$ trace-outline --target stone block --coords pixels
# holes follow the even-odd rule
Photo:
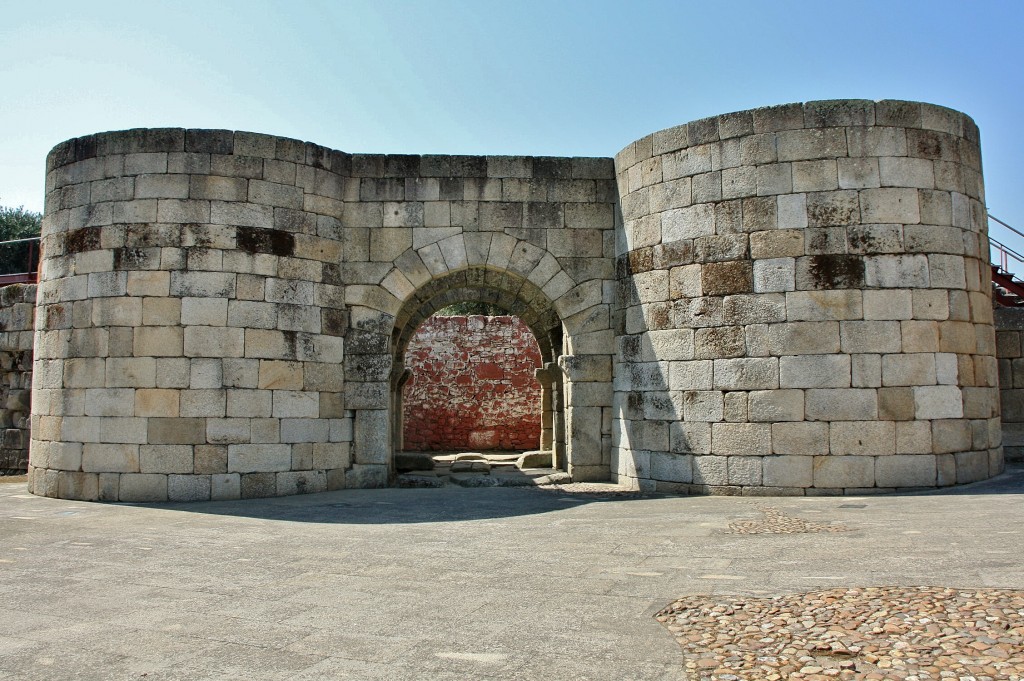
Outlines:
[[[834,158],[824,160],[796,162],[792,164],[792,192],[812,192],[833,191],[839,189],[837,162]]]
[[[757,260],[753,263],[753,290],[758,293],[793,291],[795,287],[795,258],[773,258]]]
[[[983,451],[979,452],[958,452],[954,454],[956,474],[956,484],[964,484],[978,481],[989,477],[989,469],[988,452]]]
[[[650,452],[650,477],[655,480],[680,483],[691,483],[693,476],[693,457],[689,455],[663,452]]]
[[[160,474],[122,473],[119,480],[119,500],[123,502],[160,502],[168,500],[167,476]]]
[[[211,476],[205,475],[168,475],[168,501],[206,501],[211,499]]]
[[[759,423],[713,423],[712,428],[712,450],[716,455],[739,456],[763,456],[771,453],[771,428],[769,424]]]
[[[154,359],[149,357],[133,358],[111,357],[106,360],[105,380],[107,388],[125,388],[129,387],[146,388],[156,387],[156,363]]]
[[[813,456],[769,456],[762,459],[762,481],[765,486],[778,487],[787,487],[804,488],[811,487],[813,483]]]
[[[324,470],[348,468],[351,463],[350,448],[350,443],[346,442],[317,442],[313,444],[313,467],[316,469],[324,469]]]
[[[875,472],[876,484],[880,487],[934,487],[937,483],[937,476],[936,457],[932,455],[920,454],[918,455],[898,455],[882,457],[878,457],[875,462]]]
[[[904,354],[884,355],[882,359],[882,385],[889,386],[917,386],[934,385],[936,381],[936,374],[935,355],[931,353],[908,353]]]
[[[721,359],[714,360],[714,386],[716,390],[770,390],[779,387],[779,370],[778,359],[773,357],[759,357],[755,358]]]
[[[727,463],[728,469],[728,480],[730,485],[753,486],[760,486],[762,483],[762,456],[730,456]]]
[[[962,452],[971,448],[972,440],[972,433],[969,421],[958,419],[948,419],[931,421],[932,433],[932,451],[936,453],[953,453]]]
[[[749,241],[751,257],[755,260],[755,278],[758,261],[763,259],[790,258],[804,255],[805,249],[805,235],[803,230],[789,229],[778,229],[751,233],[749,237]]]
[[[780,455],[794,455],[799,456],[824,455],[829,453],[829,424],[820,422],[791,422],[772,424],[772,445],[774,453]]]
[[[345,472],[345,486],[348,488],[378,488],[387,486],[388,480],[388,471],[386,465],[374,464],[358,464],[353,464],[352,468]]]
[[[841,422],[833,421],[830,426],[830,451],[833,456],[856,455],[864,455],[873,456],[890,455],[895,453],[895,426],[893,422],[883,421],[867,421]]]
[[[878,390],[878,406],[880,419],[890,421],[905,421],[914,419],[916,408],[912,389],[908,387],[898,387],[888,388]]]
[[[840,326],[838,322],[832,321],[825,322],[793,322],[781,324],[770,324],[768,331],[769,348],[772,355],[810,355],[838,353],[840,349]]]
[[[860,389],[854,388],[846,389],[809,389],[805,391],[805,419],[813,421],[874,421],[877,417],[877,391],[872,389]]]
[[[723,398],[724,405],[723,410],[725,421],[733,423],[742,423],[748,421],[748,401],[747,397],[748,393],[740,391],[726,392]]]
[[[196,445],[194,448],[193,469],[196,474],[221,474],[227,472],[227,447],[223,445]]]
[[[851,360],[849,355],[837,354],[827,355],[808,355],[786,356],[779,358],[780,385],[783,388],[846,388],[851,386]]]
[[[693,483],[701,485],[728,485],[728,456],[719,456],[703,455],[693,457],[692,464],[693,468],[692,475]]]
[[[674,421],[669,423],[670,452],[677,453],[710,454],[711,450],[711,423]]]
[[[927,421],[907,421],[903,422],[896,422],[896,454],[929,454],[933,452],[932,431],[931,423]]]
[[[858,388],[871,387],[877,388],[881,386],[881,355],[875,354],[856,354],[851,356],[851,385]]]
[[[813,479],[815,488],[868,488],[874,486],[874,457],[855,457],[821,456],[813,459]]]
[[[676,414],[675,418],[679,418],[680,412],[686,421],[711,422],[721,421],[724,417],[724,410],[723,396],[720,391],[687,391],[677,394],[681,396],[682,410]]]
[[[865,320],[909,320],[913,319],[912,299],[911,290],[867,290],[863,292],[863,307]]]
[[[798,291],[786,293],[787,314],[789,321],[807,321],[852,320],[861,319],[863,315],[862,292],[858,290],[819,290],[817,291]]]
[[[65,471],[60,471],[57,475],[58,494],[60,498],[93,501],[97,500],[99,495],[98,476],[92,473]]]
[[[954,385],[931,385],[914,387],[915,415],[916,419],[932,419],[963,418],[963,398],[960,388]]]
[[[291,390],[273,390],[273,405],[272,414],[274,418],[319,418],[319,393],[315,392]]]
[[[748,417],[750,421],[760,422],[802,421],[804,413],[804,392],[800,390],[766,390],[768,391],[750,391],[748,398]]]
[[[910,188],[879,188],[877,189],[866,189],[860,192],[860,203],[862,220],[866,224],[920,224],[920,212],[917,190]]]
[[[228,471],[242,473],[242,474],[251,473],[283,471],[289,470],[291,463],[291,446],[287,444],[230,444],[228,448]]]
[[[206,440],[206,426],[205,419],[199,418],[148,418],[148,444],[204,444]]]
[[[277,474],[272,472],[256,472],[258,473],[241,474],[240,496],[244,499],[251,498],[263,498],[276,496],[277,492]]]
[[[183,331],[180,327],[164,326],[142,326],[133,330],[133,351],[136,357],[182,356],[183,352]]]
[[[896,321],[845,321],[840,323],[841,350],[845,353],[897,353],[901,351],[901,340],[900,323]]]
[[[241,476],[235,472],[231,474],[215,474],[210,476],[210,497],[212,501],[227,500],[232,500],[241,498]]]
[[[706,295],[713,296],[746,293],[753,291],[753,278],[752,263],[744,260],[726,262],[714,262],[705,264],[702,269],[701,278],[702,289]]]
[[[291,471],[279,473],[276,478],[277,487],[276,496],[316,493],[327,491],[327,480],[325,471],[314,471]]]
[[[693,343],[692,350],[689,356],[660,356],[655,345],[655,356],[669,360],[731,358],[745,355],[745,337],[743,327],[737,326],[731,327],[713,327],[697,329],[693,336]],[[649,335],[656,333],[652,331]]]
[[[838,163],[838,186],[842,189],[863,189],[880,187],[879,163],[877,158],[839,158]]]

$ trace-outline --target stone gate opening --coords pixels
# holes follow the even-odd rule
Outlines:
[[[460,319],[465,321],[443,323],[449,331],[470,330],[470,324],[483,327],[487,319],[504,321],[509,327],[514,319],[533,340],[529,361],[534,364],[531,378],[537,393],[537,430],[534,450],[544,452],[545,466],[568,470],[569,464],[566,437],[562,373],[556,362],[563,344],[563,327],[552,303],[539,288],[514,273],[479,267],[460,271],[433,280],[409,299],[397,316],[393,338],[394,345],[391,399],[392,440],[394,452],[423,448],[424,441],[407,442],[404,418],[406,414],[407,384],[414,375],[409,356],[418,332],[433,320]],[[481,427],[469,430],[465,448],[476,450],[496,449],[504,445],[511,448],[511,440],[502,438],[499,429],[486,427],[494,423],[479,423]],[[466,302],[483,304],[508,313],[505,317],[455,317],[434,316],[442,311]],[[459,351],[471,361],[469,355],[480,355],[480,348],[472,348],[472,340]],[[480,362],[470,371],[489,371],[495,368],[492,362]],[[452,410],[457,411],[460,405],[453,405]],[[516,382],[524,382],[521,374]],[[520,386],[508,385],[514,390]]]
[[[542,429],[541,388],[535,373],[541,363],[539,347],[531,331],[518,318],[488,306],[464,307],[452,306],[430,317],[420,326],[409,345],[404,360],[413,373],[404,386],[403,433],[402,450],[425,452],[519,452],[539,449]]]

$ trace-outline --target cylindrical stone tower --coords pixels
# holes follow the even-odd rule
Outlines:
[[[633,479],[641,488],[726,493],[820,494],[937,486],[975,481],[1001,472],[1003,463],[979,133],[971,118],[946,108],[913,102],[841,100],[779,106],[717,116],[658,132],[626,147],[615,159],[623,221],[619,242],[620,308],[613,437],[618,479]]]
[[[340,271],[342,245],[340,216],[350,161],[348,155],[297,141],[249,133],[209,130],[158,129],[106,133],[75,139],[57,146],[48,157],[42,271],[37,310],[30,488],[36,494],[66,498],[135,501],[224,499],[296,493],[346,486],[345,476],[367,473],[351,463],[352,420],[343,405],[343,337],[348,324]],[[386,460],[371,468],[386,482]]]

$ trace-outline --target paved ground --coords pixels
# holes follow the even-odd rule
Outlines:
[[[1024,588],[1024,469],[1017,467],[997,480],[939,494],[834,498],[604,498],[525,488],[356,490],[282,499],[159,506],[102,505],[28,496],[24,484],[0,484],[0,679],[682,679],[682,651],[653,615],[678,597],[689,594],[771,594],[846,586],[916,585]],[[787,519],[789,533],[749,531],[773,520]],[[839,523],[845,531],[820,531]]]

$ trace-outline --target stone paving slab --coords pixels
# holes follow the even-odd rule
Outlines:
[[[527,488],[354,490],[276,499],[150,506],[92,504],[31,496],[20,482],[0,487],[0,679],[684,679],[682,650],[653,616],[676,599],[690,594],[763,596],[852,586],[923,585],[963,588],[1024,588],[1020,549],[1024,535],[1024,468],[1015,466],[998,479],[942,493],[832,498],[638,497]],[[786,521],[788,532],[738,533],[734,528],[769,522],[774,515]],[[792,530],[833,524],[847,528],[840,533]]]

